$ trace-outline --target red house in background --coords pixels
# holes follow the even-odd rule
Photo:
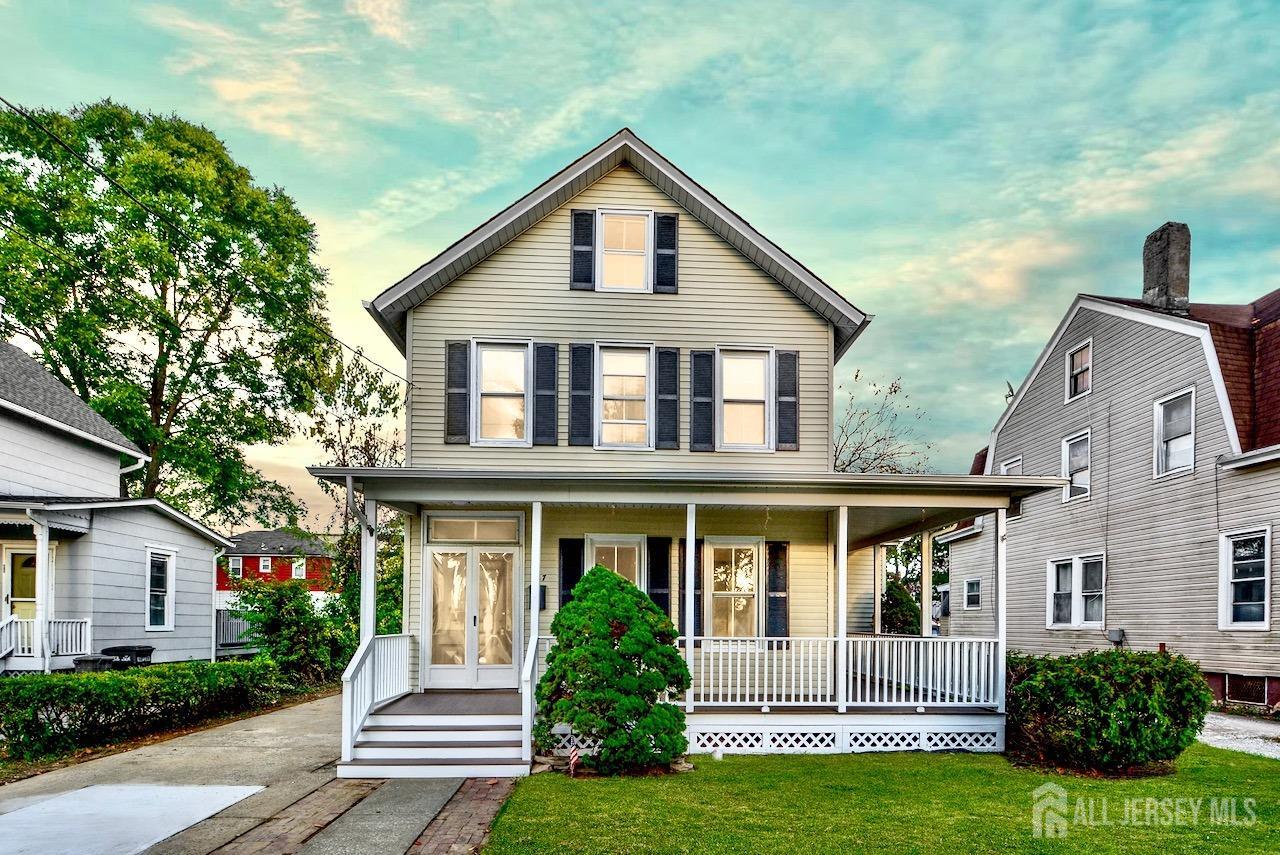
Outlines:
[[[233,546],[226,550],[217,572],[215,604],[217,609],[227,609],[229,601],[234,594],[234,585],[242,578],[284,581],[293,579],[306,581],[314,599],[321,599],[331,595],[330,572],[332,562],[327,545],[318,537],[301,535],[284,529],[252,531],[230,536]]]

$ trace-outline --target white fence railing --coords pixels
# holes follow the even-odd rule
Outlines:
[[[225,609],[217,609],[216,614],[216,635],[218,647],[242,647],[247,646],[249,642],[245,637],[248,631],[249,625],[245,619],[237,617],[232,611]]]
[[[18,619],[12,615],[0,622],[0,658],[7,657],[15,651],[17,645],[18,627]]]
[[[999,647],[997,640],[939,637],[923,638],[872,636],[847,638],[847,704],[859,706],[885,706],[902,705],[925,706],[997,706],[1002,663],[997,661]]]
[[[49,623],[49,633],[50,655],[56,656],[75,655],[83,655],[90,652],[91,627],[89,619],[51,619]]]
[[[742,638],[734,639],[694,637],[691,673],[693,702],[697,706],[831,706],[837,704],[836,661],[839,638]]]
[[[377,705],[401,696],[410,692],[410,664],[412,636],[405,634],[372,637],[361,644],[342,677],[343,704],[342,709],[342,760],[351,761],[354,744],[369,714]]]

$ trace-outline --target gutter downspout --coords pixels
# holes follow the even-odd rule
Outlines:
[[[32,523],[35,537],[36,563],[36,599],[34,640],[37,647],[36,653],[41,659],[43,673],[50,673],[49,638],[49,616],[47,612],[51,597],[51,575],[49,571],[49,529],[43,518],[37,513],[28,508],[25,513]]]

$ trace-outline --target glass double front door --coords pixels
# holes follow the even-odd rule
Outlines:
[[[517,680],[515,662],[515,628],[517,580],[517,551],[511,548],[478,546],[450,547],[438,546],[427,549],[427,565],[429,569],[425,635],[430,641],[427,687],[515,687]]]

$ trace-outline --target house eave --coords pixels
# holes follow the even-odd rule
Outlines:
[[[101,501],[61,500],[57,497],[46,497],[34,496],[29,500],[17,500],[11,499],[0,502],[0,509],[12,509],[55,512],[104,510],[130,508],[151,508],[223,547],[233,546],[231,541],[193,518],[155,498],[135,498],[106,499]]]
[[[1280,461],[1280,444],[1256,449],[1239,454],[1227,455],[1220,457],[1217,462],[1220,468],[1228,470],[1238,470]]]

